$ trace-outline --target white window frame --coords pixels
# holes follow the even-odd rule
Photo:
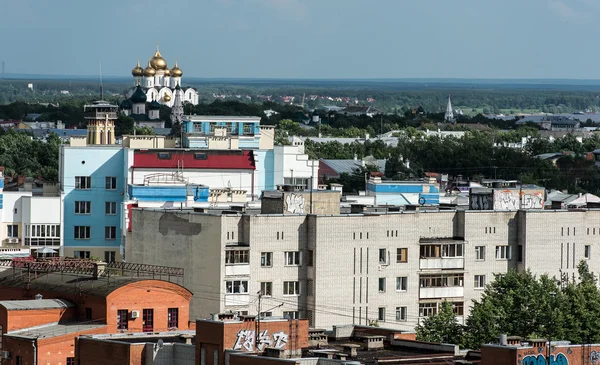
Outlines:
[[[261,267],[273,267],[273,252],[261,252]]]
[[[419,303],[419,317],[424,318],[437,314],[438,310],[438,303]]]
[[[91,239],[91,227],[89,226],[74,226],[74,239],[77,240],[87,240]]]
[[[405,306],[399,306],[401,307],[396,307],[396,321],[399,322],[403,322],[407,321],[407,307]]]
[[[496,260],[511,260],[512,258],[512,246],[504,245],[499,245],[497,246],[496,247],[496,255],[495,253]]]
[[[249,249],[245,249],[241,250],[225,250],[225,265],[249,265],[249,258],[250,254]]]
[[[284,318],[295,319],[300,319],[299,311],[283,311],[283,316]]]
[[[105,190],[117,190],[117,177],[115,176],[106,176],[105,179]]]
[[[284,281],[283,290],[283,295],[286,296],[299,296],[300,294],[300,282],[298,281]]]
[[[74,214],[79,215],[90,215],[91,213],[91,201],[75,201]]]
[[[474,278],[474,288],[477,289],[485,289],[486,283],[486,276],[484,275],[475,275]]]
[[[232,294],[247,294],[249,293],[248,282],[247,280],[230,280],[225,282],[225,293],[229,295]]]
[[[271,282],[261,282],[260,285],[260,290],[261,296],[266,297],[271,297],[272,295],[273,289],[273,283]]]
[[[116,215],[117,213],[117,202],[112,201],[108,201],[106,202],[105,203],[105,215]]]
[[[383,322],[385,322],[386,312],[386,308],[384,307],[378,307],[378,311],[377,320]]]
[[[385,293],[386,291],[386,278],[378,278],[378,289],[379,293]]]
[[[584,259],[589,260],[591,259],[591,245],[585,245],[584,248]]]
[[[91,176],[75,176],[75,189],[78,190],[89,190],[93,187],[92,186]]]
[[[408,281],[408,277],[396,277],[396,292],[406,292],[407,290]]]
[[[19,236],[19,225],[17,224],[8,224],[7,227],[7,238],[18,238]]]
[[[302,262],[302,258],[301,251],[286,251],[285,253],[284,251],[285,266],[301,266]]]
[[[484,246],[475,246],[475,260],[478,261],[485,261],[486,251],[486,247]]]
[[[105,226],[105,240],[116,240],[117,236],[117,227],[115,226]]]

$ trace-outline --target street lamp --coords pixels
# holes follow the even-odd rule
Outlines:
[[[549,294],[551,299],[549,304],[550,306],[550,326],[548,329],[548,350],[547,361],[547,365],[550,365],[550,357],[552,352],[551,343],[551,333],[553,322],[553,305],[554,299],[556,296],[556,292],[550,292]]]

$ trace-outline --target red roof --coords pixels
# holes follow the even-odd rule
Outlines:
[[[137,168],[149,168],[172,169],[182,168],[185,169],[238,169],[255,170],[254,152],[250,150],[246,151],[236,150],[197,150],[193,151],[177,150],[136,150],[134,153],[134,162],[132,167]]]

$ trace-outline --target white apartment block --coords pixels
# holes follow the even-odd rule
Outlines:
[[[445,300],[454,303],[457,316],[463,322],[473,300],[479,299],[485,285],[494,280],[494,276],[512,268],[520,270],[528,269],[537,275],[547,273],[558,278],[562,275],[577,278],[577,263],[586,259],[592,269],[600,267],[600,210],[556,211],[407,211],[391,213],[337,214],[223,214],[175,210],[136,209],[133,213],[133,229],[125,247],[132,262],[185,268],[184,285],[194,293],[191,316],[207,317],[211,314],[228,311],[255,314],[259,311],[258,300],[261,293],[260,311],[265,315],[309,318],[312,327],[329,328],[337,324],[378,324],[383,327],[411,329],[423,318],[437,312],[440,303]]]

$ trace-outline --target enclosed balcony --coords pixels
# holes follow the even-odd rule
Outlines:
[[[437,270],[460,269],[464,269],[464,240],[449,238],[444,238],[440,239],[420,239],[420,270]]]

